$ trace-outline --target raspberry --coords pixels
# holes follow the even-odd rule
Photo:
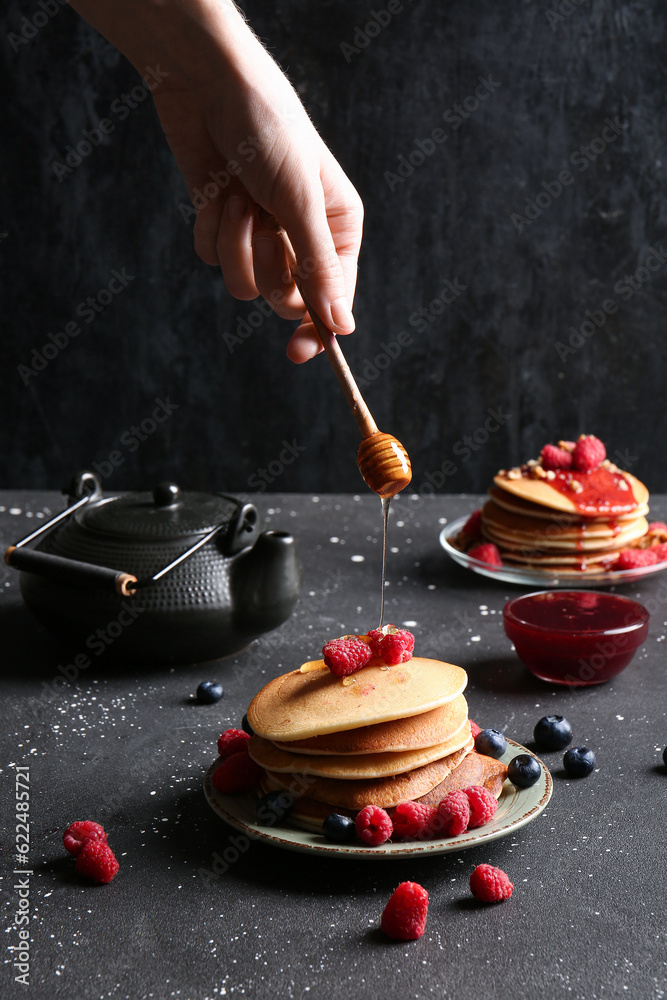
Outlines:
[[[443,835],[451,837],[461,835],[468,827],[471,814],[470,802],[464,791],[460,790],[449,793],[438,805],[438,814],[443,824]]]
[[[606,450],[604,445],[599,439],[592,435],[581,435],[575,445],[572,455],[572,466],[576,471],[583,472],[593,471],[598,468],[601,463],[606,457]]]
[[[566,470],[571,468],[573,459],[572,453],[552,444],[547,444],[542,449],[540,455],[542,465],[545,470]]]
[[[95,841],[100,841],[106,843],[107,836],[103,828],[95,822],[91,821],[76,821],[69,826],[63,834],[63,842],[66,849],[74,856],[78,856],[86,842],[90,840]]]
[[[493,816],[497,810],[498,804],[494,795],[485,788],[481,786],[472,786],[463,790],[468,799],[470,808],[470,817],[468,825],[470,829],[479,827],[485,825]]]
[[[366,666],[372,657],[371,647],[357,636],[349,636],[331,640],[324,645],[322,651],[325,664],[335,676],[346,676]]]
[[[98,883],[103,884],[110,882],[119,871],[119,864],[107,843],[99,840],[88,840],[83,846],[77,858],[76,867],[77,872]]]
[[[652,551],[656,556],[657,562],[667,561],[667,543],[660,543],[651,547],[650,551]]]
[[[648,532],[662,532],[667,533],[667,525],[663,522],[657,521],[655,522],[650,522],[648,526]]]
[[[658,555],[656,551],[657,546],[646,549],[623,549],[620,553],[616,562],[612,567],[616,570],[624,570],[655,565],[658,561]]]
[[[218,739],[217,743],[217,747],[219,755],[223,760],[236,753],[247,749],[247,745],[250,739],[250,735],[240,729],[229,729],[222,733]]]
[[[414,649],[414,635],[407,630],[398,628],[390,624],[381,629],[373,629],[368,634],[371,641],[370,646],[373,654],[381,658],[386,665],[395,665],[410,660]]]
[[[212,778],[213,787],[220,792],[227,794],[248,791],[254,788],[258,783],[262,775],[262,769],[250,756],[246,750],[232,754],[223,760],[216,769]]]
[[[463,532],[469,539],[474,540],[482,537],[482,510],[478,509],[472,513],[462,528]]]
[[[377,846],[388,840],[393,831],[393,825],[391,819],[385,810],[379,807],[369,805],[363,808],[357,815],[355,823],[357,836],[369,846]]]
[[[481,729],[473,720],[469,719],[469,723],[473,739],[475,739],[478,734],[482,731]]]
[[[390,939],[406,941],[419,939],[425,930],[428,907],[428,893],[419,883],[409,882],[404,882],[399,885],[390,898],[383,911],[381,922],[381,928]]]
[[[485,543],[467,550],[470,557],[491,565],[502,566],[502,559],[498,547],[492,543]]]
[[[478,899],[485,902],[497,902],[511,897],[513,886],[505,872],[488,864],[481,864],[475,868],[470,877],[470,888],[473,895]]]
[[[434,820],[437,815],[437,808],[416,802],[410,801],[397,805],[393,815],[393,829],[396,836],[404,840],[429,839],[433,837],[436,831]]]

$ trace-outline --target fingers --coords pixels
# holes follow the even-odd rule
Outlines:
[[[233,297],[243,300],[255,299],[259,293],[254,278],[251,243],[253,220],[252,203],[244,191],[233,192],[226,198],[220,221],[216,244],[217,255],[227,289]]]
[[[304,305],[290,273],[284,244],[281,237],[260,225],[256,224],[252,242],[253,263],[255,282],[260,293],[280,317],[286,319],[301,319],[304,314]]]
[[[301,364],[311,359],[324,350],[319,337],[313,325],[310,321],[306,320],[299,327],[292,336],[287,346],[287,355],[290,360],[297,364]]]
[[[276,214],[287,232],[295,251],[305,296],[325,324],[337,333],[351,333],[355,327],[351,309],[356,282],[357,261],[361,240],[363,209],[357,194],[341,172],[345,184],[339,183],[335,198],[327,202],[327,187],[332,188],[329,178],[324,178],[320,189],[301,190],[300,195],[277,208]]]

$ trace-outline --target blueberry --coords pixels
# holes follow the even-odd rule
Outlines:
[[[493,729],[485,729],[479,733],[475,739],[475,750],[479,753],[499,760],[507,750],[507,742],[503,734],[497,730]]]
[[[262,797],[257,803],[256,814],[258,821],[264,825],[271,826],[281,822],[288,815],[292,808],[294,803],[294,799],[290,793],[286,791],[272,791]]]
[[[245,714],[242,721],[242,729],[251,736],[254,736],[254,731],[249,723],[247,714]]]
[[[541,767],[537,759],[528,754],[520,754],[512,759],[508,766],[508,776],[514,785],[521,788],[527,788],[535,784],[538,780],[541,774]]]
[[[565,718],[558,715],[542,717],[534,728],[534,739],[539,746],[546,750],[562,750],[572,741],[573,735],[572,728]]]
[[[667,747],[665,747],[662,754],[665,767],[667,767]]]
[[[355,821],[347,816],[335,813],[331,813],[323,822],[323,833],[326,838],[338,842],[346,842],[351,840],[355,833]]]
[[[594,769],[596,765],[596,759],[594,753],[588,748],[584,746],[580,747],[573,747],[564,754],[563,761],[563,765],[569,777],[578,778],[588,776]]]
[[[222,685],[217,682],[211,681],[205,681],[199,684],[196,694],[197,701],[201,704],[212,704],[220,700],[223,695],[223,690]]]

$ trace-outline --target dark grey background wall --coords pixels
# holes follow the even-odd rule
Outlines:
[[[495,0],[394,0],[389,20],[385,0],[247,0],[248,19],[289,74],[316,124],[364,198],[367,215],[355,311],[359,330],[343,344],[379,425],[401,439],[413,457],[416,488],[481,492],[497,467],[534,456],[545,441],[593,432],[654,490],[667,490],[665,386],[667,91],[667,6],[659,1],[557,0],[500,4]],[[71,10],[54,0],[9,0],[0,15],[0,47],[4,80],[0,253],[2,257],[2,380],[0,432],[0,486],[63,486],[72,471],[96,463],[108,488],[146,486],[166,476],[191,486],[251,491],[269,466],[276,474],[268,489],[321,491],[361,489],[354,456],[359,434],[324,357],[296,368],[283,355],[291,326],[229,297],[217,272],[201,263],[192,250],[191,227],[178,208],[188,201],[150,101],[139,87],[131,109],[121,99],[140,83],[130,66]],[[107,116],[114,129],[66,174],[58,165]],[[85,300],[106,289],[115,270],[126,277],[103,309],[86,322]],[[77,321],[83,332],[68,342],[49,339]],[[285,441],[299,454],[278,472]]]

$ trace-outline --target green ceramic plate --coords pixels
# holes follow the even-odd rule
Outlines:
[[[497,811],[491,822],[482,827],[455,837],[422,842],[388,842],[381,846],[369,847],[357,842],[346,845],[336,844],[326,840],[323,835],[304,831],[287,825],[270,827],[257,825],[255,815],[255,800],[249,796],[231,796],[218,793],[212,785],[212,776],[219,762],[217,759],[209,769],[204,779],[204,791],[211,808],[227,823],[252,839],[263,841],[288,850],[347,858],[388,859],[416,855],[441,854],[473,847],[514,833],[537,817],[549,802],[553,787],[551,775],[541,760],[542,772],[537,783],[528,789],[519,789],[506,779],[499,799]],[[502,759],[506,764],[519,753],[531,752],[512,740],[508,740],[508,748]]]

